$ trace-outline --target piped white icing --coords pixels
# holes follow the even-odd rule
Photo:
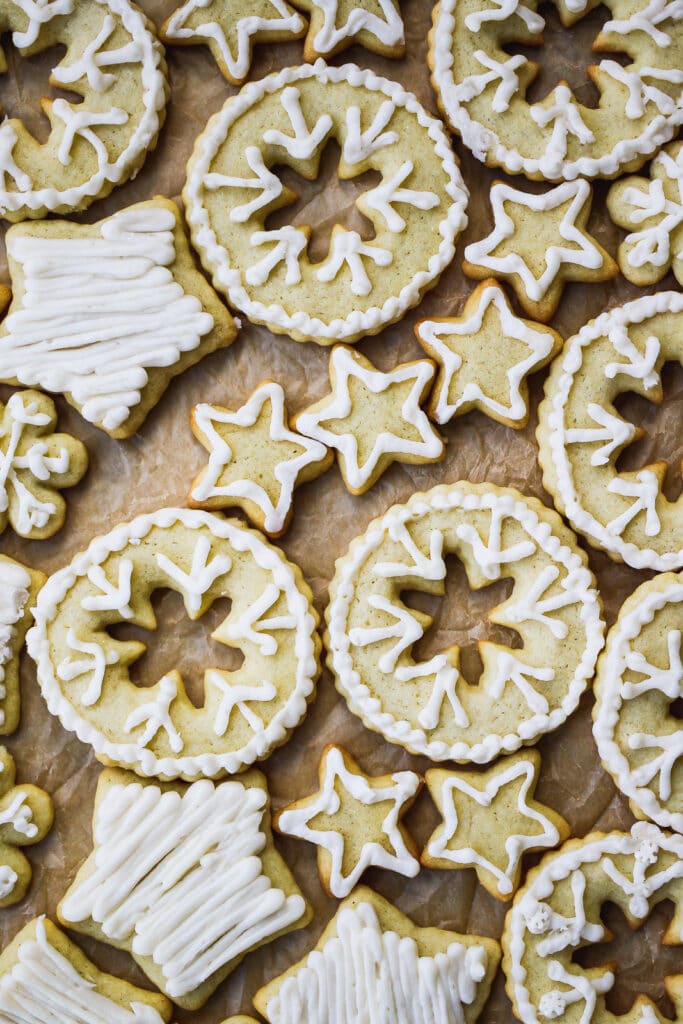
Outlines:
[[[352,41],[358,33],[363,32],[373,35],[385,47],[399,47],[405,42],[403,20],[394,0],[376,0],[382,16],[361,5],[352,8],[344,24],[338,25],[339,0],[312,0],[312,10],[322,12],[323,24],[313,38],[313,47],[319,55],[326,56]]]
[[[31,575],[20,563],[0,559],[0,727],[5,723],[6,715],[1,703],[8,697],[5,682],[7,666],[14,654],[13,646],[17,623],[23,618],[25,608],[29,598],[29,588],[31,584]]]

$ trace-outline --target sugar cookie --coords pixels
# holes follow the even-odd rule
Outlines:
[[[81,441],[68,434],[54,432],[57,416],[54,401],[38,391],[22,391],[13,393],[5,406],[0,405],[0,533],[9,523],[16,534],[33,540],[49,538],[60,530],[65,520],[65,501],[57,491],[76,485],[86,472],[88,464],[87,450]]]
[[[668,146],[651,162],[650,179],[633,176],[621,180],[611,187],[607,197],[607,206],[611,219],[619,226],[630,231],[619,248],[618,259],[620,270],[628,280],[642,287],[658,283],[671,268],[679,283],[683,284],[683,143],[679,142]]]
[[[126,0],[12,0],[3,4],[0,20],[0,31],[12,33],[12,42],[22,55],[31,56],[57,46],[67,51],[51,71],[51,85],[78,94],[83,101],[75,104],[63,98],[43,99],[41,105],[50,123],[50,135],[43,145],[36,140],[19,118],[5,119],[0,126],[0,216],[12,221],[83,209],[135,175],[156,143],[163,121],[169,91],[162,48],[155,36],[153,25],[139,8]],[[0,71],[7,72],[6,58],[0,52]]]
[[[27,784],[15,785],[15,760],[4,747],[0,746],[0,909],[19,902],[25,895],[31,880],[32,872],[30,863],[20,848],[38,843],[48,834],[53,824],[54,814],[52,800],[46,792],[36,786]]]
[[[63,924],[130,952],[152,982],[184,1009],[198,1009],[248,952],[309,921],[312,913],[273,843],[270,827],[268,793],[264,775],[254,770],[217,785],[205,779],[186,786],[143,781],[125,770],[104,770],[98,784],[93,824],[95,847],[59,905],[58,916]]]
[[[317,57],[329,57],[356,43],[375,53],[388,57],[401,58],[405,51],[405,36],[404,25],[397,0],[294,0],[296,5],[309,14],[310,23],[304,46],[304,59],[313,63]]]
[[[600,601],[585,556],[557,514],[534,499],[496,485],[461,482],[414,495],[407,504],[394,506],[351,543],[348,553],[338,560],[326,612],[328,664],[351,710],[388,740],[434,760],[486,763],[503,752],[512,752],[560,725],[575,708],[593,672],[603,641]],[[405,589],[444,594],[447,554],[457,554],[464,564],[470,586],[477,590],[502,577],[514,581],[510,597],[490,613],[489,620],[516,630],[523,641],[521,650],[483,641],[478,645],[484,669],[477,685],[469,685],[459,672],[459,648],[455,645],[425,661],[416,661],[410,651],[432,623],[430,617],[404,604],[400,595]]]
[[[623,448],[643,432],[621,416],[613,403],[620,394],[633,391],[654,402],[662,401],[661,368],[667,360],[682,362],[683,295],[673,291],[642,297],[621,307],[605,312],[570,338],[554,363],[545,386],[545,398],[539,408],[538,439],[544,486],[553,496],[557,508],[590,543],[634,568],[664,571],[683,567],[683,496],[670,503],[661,489],[667,464],[659,462],[631,472],[617,472],[616,461]]]
[[[531,871],[507,915],[503,941],[503,966],[515,1015],[522,1021],[558,1020],[566,1024],[606,1024],[616,1018],[606,1007],[605,996],[614,987],[615,975],[607,963],[590,969],[574,961],[574,951],[607,941],[610,937],[599,916],[605,901],[616,905],[635,929],[659,901],[671,899],[676,911],[662,942],[681,944],[681,904],[683,900],[683,837],[666,834],[650,823],[638,822],[629,832],[593,833],[582,839],[569,840],[559,851],[545,855],[539,866]],[[629,1018],[642,1024],[653,1024],[662,1020],[653,1003],[645,994],[638,994]],[[666,980],[679,1020],[683,1002],[679,974]]]
[[[643,583],[625,602],[607,638],[606,649],[599,659],[596,680],[593,732],[603,764],[621,791],[628,796],[634,813],[652,818],[657,824],[683,832],[683,728],[671,712],[673,703],[683,697],[683,651],[681,645],[681,614],[683,602],[683,578],[681,574],[667,573]]]
[[[20,715],[19,661],[26,633],[32,618],[31,608],[35,601],[39,590],[46,578],[42,572],[31,569],[4,555],[0,555],[0,735],[9,735],[18,728]]]
[[[0,956],[0,1014],[4,1020],[17,1024],[49,1024],[52,1020],[64,1024],[154,1024],[167,1024],[171,1017],[171,1005],[166,998],[99,971],[71,940],[46,918],[40,917],[27,924]]]
[[[300,341],[354,341],[401,318],[435,282],[453,258],[455,240],[466,224],[467,192],[443,127],[403,87],[353,65],[330,67],[321,62],[286,69],[246,86],[212,118],[195,145],[183,194],[193,241],[217,289],[252,320]],[[328,254],[321,263],[312,264],[306,252],[310,229],[289,224],[276,230],[265,227],[269,213],[296,200],[272,168],[285,164],[308,180],[316,179],[323,144],[335,138],[341,149],[339,176],[347,180],[372,169],[381,175],[381,182],[358,197],[357,206],[373,224],[375,236],[370,242],[339,224],[334,225]],[[406,155],[419,153],[419,161]]]
[[[317,478],[333,463],[334,455],[326,446],[288,428],[284,391],[279,384],[267,380],[257,388],[244,405],[234,412],[219,406],[204,403],[193,407],[191,421],[193,433],[210,453],[208,466],[194,479],[188,501],[193,507],[212,509],[240,507],[259,528],[275,538],[286,531],[293,512],[293,490],[300,484]]]
[[[529,316],[544,322],[551,319],[559,305],[565,284],[571,281],[595,283],[611,279],[618,274],[618,265],[586,229],[592,202],[592,189],[588,182],[581,180],[562,184],[540,194],[517,189],[503,182],[493,183],[490,196],[494,220],[493,229],[487,237],[466,247],[463,265],[464,272],[475,279],[486,279],[492,274],[510,282],[522,307]]]
[[[28,635],[28,649],[38,666],[38,679],[49,709],[84,742],[91,744],[102,763],[131,767],[141,775],[190,779],[234,773],[268,755],[304,717],[319,672],[317,622],[309,589],[298,569],[258,533],[230,520],[198,510],[165,509],[135,519],[96,539],[66,567],[49,578],[38,597],[34,626]],[[231,598],[230,612],[212,635],[217,642],[241,649],[245,661],[234,673],[209,666],[204,673],[205,699],[201,709],[191,704],[178,671],[169,672],[152,687],[135,686],[128,667],[146,650],[143,643],[116,640],[107,630],[115,623],[128,622],[150,630],[157,626],[149,597],[159,587],[171,588],[182,595],[188,616],[197,621],[218,598]]]
[[[177,205],[161,197],[131,206],[91,226],[53,220],[16,226],[7,233],[8,259],[13,288],[13,302],[0,328],[0,379],[62,392],[86,419],[115,437],[128,437],[136,431],[174,377],[215,349],[229,345],[236,335],[236,323],[194,264]]]
[[[390,1019],[393,1024],[474,1024],[485,1003],[501,955],[497,941],[435,928],[421,928],[372,890],[362,886],[341,903],[312,953],[256,993],[254,1005],[270,1024],[315,1024],[321,1020],[319,1006],[324,1005],[327,1024],[356,1024],[360,1020]]]
[[[638,167],[677,132],[683,115],[683,23],[679,4],[665,0],[603,1],[610,15],[592,44],[596,52],[628,54],[627,66],[609,57],[586,69],[600,95],[598,104],[581,104],[567,83],[561,80],[540,102],[531,103],[525,94],[538,73],[538,65],[526,56],[507,52],[510,44],[541,45],[546,20],[539,14],[540,0],[442,0],[435,6],[429,41],[429,63],[440,106],[450,124],[479,160],[534,179],[551,180],[602,177],[610,178]],[[597,5],[593,0],[555,0],[562,22],[569,28]]]
[[[166,44],[193,45],[202,44],[208,46],[224,77],[235,85],[241,85],[249,75],[253,44],[279,42],[301,38],[307,31],[306,21],[284,0],[195,0],[187,0],[161,25],[160,36]]]
[[[295,416],[293,422],[297,430],[336,451],[341,473],[349,492],[360,495],[370,488],[393,462],[420,464],[440,461],[445,453],[444,443],[421,407],[429,392],[434,374],[434,364],[428,360],[405,363],[386,373],[381,372],[365,357],[345,346],[335,346],[330,357],[331,393]]]
[[[348,753],[338,746],[329,745],[324,750],[319,763],[319,792],[287,805],[274,816],[274,828],[282,833],[317,844],[319,875],[328,894],[340,898],[348,896],[366,869],[375,866],[413,878],[419,870],[416,845],[400,819],[414,801],[422,785],[421,777],[413,772],[405,771],[379,776],[367,776]]]
[[[426,774],[427,787],[443,819],[430,838],[421,856],[422,863],[431,868],[453,869],[474,868],[481,884],[497,899],[510,899],[520,884],[523,854],[553,847],[568,838],[570,829],[566,821],[550,808],[533,798],[541,765],[540,755],[535,749],[500,760],[486,772],[458,772],[442,769],[429,769]]]
[[[461,316],[419,321],[415,328],[417,339],[427,353],[437,362],[439,369],[428,407],[431,418],[441,425],[474,409],[512,428],[524,428],[529,418],[529,398],[526,377],[547,364],[564,344],[559,334],[551,328],[515,317],[502,286],[490,278],[477,286],[468,298]]]

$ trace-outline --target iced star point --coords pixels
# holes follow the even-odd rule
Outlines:
[[[328,58],[355,43],[359,43],[369,50],[387,57],[401,57],[405,49],[405,37],[404,24],[396,0],[356,0],[350,8],[339,0],[296,0],[296,4],[310,14],[310,27],[305,41],[304,56],[307,61],[312,61],[321,56]]]

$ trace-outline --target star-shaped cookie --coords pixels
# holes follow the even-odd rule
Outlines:
[[[290,804],[273,817],[273,825],[279,832],[312,842],[318,846],[318,868],[322,883],[329,894],[339,898],[348,896],[366,869],[374,865],[412,878],[420,871],[414,842],[399,820],[414,801],[422,785],[421,777],[414,772],[404,771],[377,777],[368,777],[349,754],[339,747],[330,744],[323,752],[319,766],[320,789],[314,794]]]
[[[278,42],[302,38],[307,29],[306,21],[284,0],[187,0],[162,25],[160,35],[164,43],[186,45],[203,44],[208,46],[224,77],[236,85],[243,83],[249,74],[253,44],[259,42]]]
[[[559,334],[550,328],[515,316],[503,289],[495,280],[489,279],[478,286],[469,296],[461,316],[419,321],[415,328],[418,341],[440,367],[428,406],[430,417],[441,425],[475,408],[499,422],[515,428],[525,427],[529,416],[527,376],[547,364],[561,348],[563,342]]]
[[[493,231],[485,238],[466,247],[463,268],[466,274],[481,281],[493,274],[510,282],[522,307],[530,317],[545,322],[552,318],[560,302],[565,282],[571,281],[598,282],[611,279],[618,274],[618,265],[585,229],[591,211],[592,189],[587,181],[580,179],[561,184],[543,193],[524,192],[503,182],[495,182],[491,189],[491,202],[494,218]]]
[[[426,866],[447,869],[474,868],[482,885],[496,898],[508,901],[519,886],[522,856],[529,851],[552,848],[569,837],[570,827],[559,814],[533,799],[541,763],[539,752],[530,750],[501,760],[486,772],[431,769],[425,774],[428,789],[444,820],[431,836],[421,856],[421,861]]]
[[[310,14],[310,24],[304,47],[304,58],[311,63],[321,56],[328,58],[354,43],[358,43],[373,52],[386,57],[402,57],[405,51],[405,41],[404,26],[397,0],[294,0],[296,6]]]
[[[323,444],[290,430],[287,425],[284,392],[279,384],[267,380],[255,390],[245,404],[236,411],[205,403],[195,406],[192,412],[191,424],[194,434],[210,453],[208,466],[193,481],[188,502],[192,507],[209,509],[239,507],[263,530],[271,536],[279,536],[286,530],[292,515],[293,491],[297,485],[316,478],[331,466],[334,456]]]
[[[402,364],[386,374],[377,370],[370,361],[347,346],[339,345],[333,348],[330,359],[331,394],[296,415],[292,421],[299,432],[336,450],[342,476],[349,492],[360,495],[372,486],[393,461],[418,464],[440,461],[444,454],[444,443],[420,406],[429,390],[436,369],[431,361],[423,360]]]

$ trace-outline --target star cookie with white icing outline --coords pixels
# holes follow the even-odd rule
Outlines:
[[[298,431],[336,450],[341,474],[351,494],[361,494],[371,488],[393,461],[411,464],[421,464],[441,461],[445,452],[443,441],[431,424],[421,406],[430,389],[435,368],[430,360],[420,360],[402,364],[387,373],[381,372],[365,357],[343,344],[332,348],[329,369],[332,393],[294,416],[293,424]]]
[[[323,751],[319,764],[320,789],[315,794],[289,804],[274,816],[274,827],[280,833],[309,841],[318,846],[318,870],[322,883],[329,895],[341,898],[348,896],[366,869],[373,866],[393,871],[408,877],[415,877],[420,867],[414,842],[400,820],[412,805],[423,783],[419,774],[408,771],[373,777],[366,775],[352,757],[340,747],[329,744]]]
[[[50,796],[43,790],[36,786],[28,784],[15,785],[15,760],[4,747],[0,746],[0,909],[18,903],[25,895],[32,877],[31,865],[20,848],[38,843],[50,832],[54,818],[53,804]]]
[[[404,25],[397,0],[294,0],[295,5],[309,14],[310,24],[304,47],[304,59],[312,63],[320,56],[328,58],[356,43],[381,56],[399,58],[405,54],[405,36]]]
[[[307,33],[306,20],[284,0],[200,0],[187,0],[162,25],[160,36],[166,44],[191,45],[207,44],[224,77],[234,85],[241,85],[248,77],[254,44],[280,42],[299,39]]]
[[[592,188],[587,181],[580,179],[562,184],[542,193],[533,193],[518,189],[504,182],[494,182],[490,194],[494,222],[493,229],[487,237],[466,247],[463,269],[468,276],[482,281],[493,274],[511,284],[523,309],[530,317],[545,322],[551,319],[559,304],[565,283],[575,281],[594,283],[609,280],[618,274],[618,265],[585,228],[591,212]],[[515,210],[508,213],[507,204]]]
[[[509,900],[520,884],[523,855],[528,852],[555,847],[569,836],[570,828],[566,821],[549,807],[533,799],[541,764],[540,754],[533,749],[501,760],[485,772],[460,772],[432,768],[426,772],[427,787],[443,818],[424,849],[420,860],[426,866],[445,869],[474,868],[481,884],[497,899]]]
[[[293,510],[293,491],[299,484],[315,479],[329,468],[335,457],[326,445],[288,429],[284,391],[278,383],[266,380],[256,389],[245,403],[234,412],[220,406],[204,403],[193,407],[191,421],[193,433],[210,454],[208,466],[194,479],[188,500],[192,507],[214,509],[241,507],[255,524],[271,536],[279,536],[287,529]]]
[[[428,407],[431,418],[441,425],[474,409],[508,426],[518,429],[527,425],[529,414],[529,398],[526,377],[549,363],[562,346],[562,337],[552,329],[515,316],[503,289],[496,280],[490,279],[478,285],[470,295],[460,316],[419,321],[415,328],[417,339],[429,356],[438,362],[439,369]]]

